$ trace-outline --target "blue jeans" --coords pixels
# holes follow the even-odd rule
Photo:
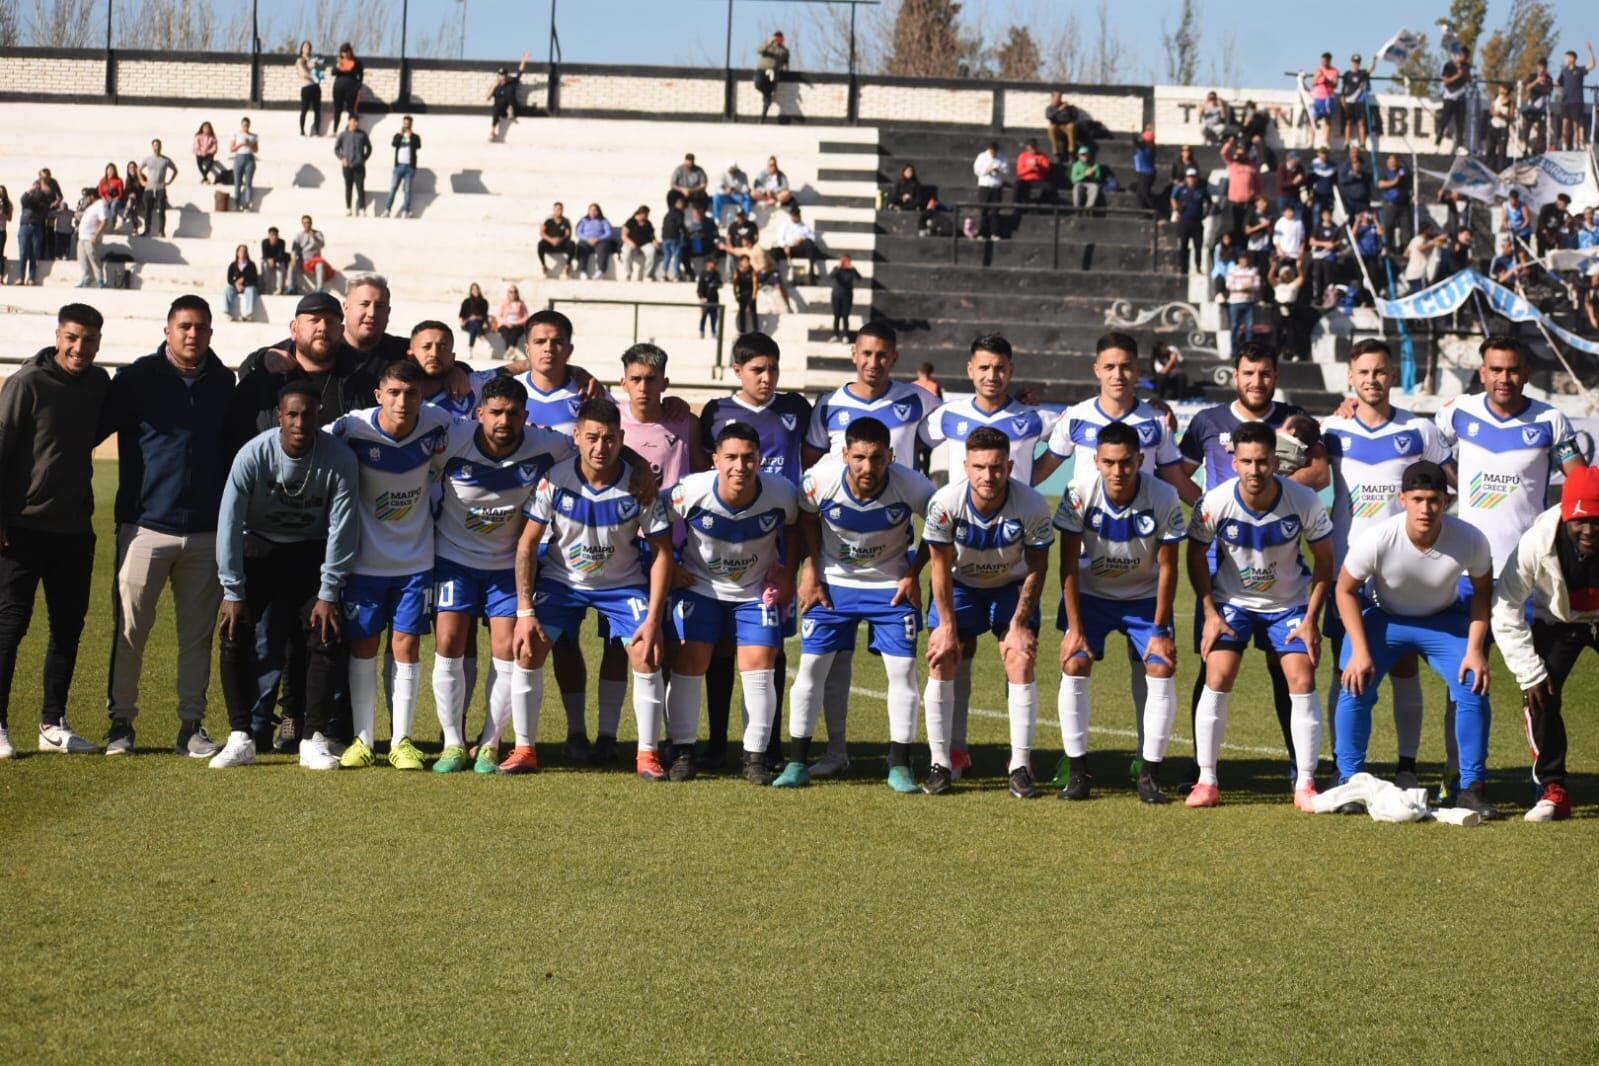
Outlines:
[[[256,165],[256,159],[253,153],[234,156],[234,170],[236,197],[238,205],[241,210],[250,208],[253,204],[253,181]]]
[[[748,193],[717,193],[712,199],[712,217],[720,226],[725,206],[732,204],[742,207],[747,216],[753,214],[753,199]]]
[[[681,275],[683,242],[680,240],[662,239],[662,256],[660,268],[661,277],[675,280]]]
[[[1228,303],[1233,350],[1235,354],[1243,345],[1252,339],[1255,321],[1255,303]]]
[[[42,231],[37,224],[28,223],[19,225],[18,236],[19,281],[25,281],[31,278],[36,284],[38,280],[38,259],[41,251]]]
[[[393,207],[396,194],[403,184],[404,190],[404,196],[401,208],[402,212],[409,213],[411,209],[411,195],[413,182],[416,171],[416,166],[409,164],[396,164],[393,169],[391,188],[384,209],[385,214],[390,213]]]

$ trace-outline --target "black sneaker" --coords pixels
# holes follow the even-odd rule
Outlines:
[[[590,762],[595,766],[617,764],[620,760],[620,755],[616,737],[601,735],[596,740],[590,752]]]
[[[953,787],[953,775],[949,768],[935,763],[930,769],[928,774],[921,786],[922,793],[929,795],[942,795],[950,793]]]
[[[1478,782],[1469,787],[1460,789],[1455,797],[1454,804],[1456,808],[1474,811],[1485,821],[1498,820],[1501,816],[1497,809],[1486,800],[1483,782]]]
[[[1401,789],[1414,789],[1420,787],[1419,779],[1416,773],[1412,771],[1400,771],[1395,774],[1394,780],[1394,784]]]
[[[1363,802],[1357,800],[1353,800],[1340,805],[1335,809],[1335,813],[1342,815],[1364,815],[1368,813],[1367,805]]]
[[[1033,799],[1038,798],[1039,794],[1030,768],[1024,766],[1012,770],[1009,775],[1009,791],[1012,796],[1019,799]]]
[[[1200,772],[1197,762],[1190,762],[1184,770],[1175,790],[1177,794],[1186,796],[1199,781],[1200,777]]]
[[[568,761],[577,764],[587,764],[591,762],[592,758],[593,747],[585,734],[573,734],[568,736],[563,745],[563,754]]]
[[[708,772],[721,772],[726,768],[727,760],[727,744],[725,740],[720,742],[707,741],[704,746],[697,760],[698,768]]]
[[[668,770],[668,779],[673,782],[685,782],[693,780],[697,774],[697,764],[693,744],[685,744],[677,747]]]
[[[1070,774],[1066,787],[1060,791],[1058,798],[1063,800],[1074,801],[1085,800],[1089,798],[1091,790],[1091,776],[1085,771],[1078,771],[1074,770]]]
[[[104,751],[108,755],[132,754],[135,746],[135,730],[130,719],[112,716]]]
[[[281,753],[297,753],[299,744],[300,724],[298,720],[291,715],[285,715],[279,722],[272,744],[272,750]]]
[[[1153,777],[1142,773],[1137,780],[1137,792],[1142,803],[1154,805],[1170,804],[1170,799],[1163,791]]]
[[[760,786],[770,786],[777,776],[767,767],[767,759],[765,753],[746,753],[744,761],[744,778],[752,784]],[[677,766],[674,762],[674,771]]]

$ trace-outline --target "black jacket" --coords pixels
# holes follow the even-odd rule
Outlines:
[[[112,379],[107,406],[107,429],[117,434],[119,479],[115,505],[115,520],[175,535],[211,532],[216,530],[222,492],[231,464],[229,414],[236,386],[234,375],[213,352],[207,351],[198,376],[189,384],[169,360],[164,342],[157,351],[125,367]]]
[[[241,366],[238,386],[231,405],[229,455],[260,432],[275,425],[279,389],[292,381],[317,379],[297,366],[284,374],[267,371],[263,361],[267,349],[263,348],[249,355]],[[370,368],[373,361],[341,342],[338,346],[331,372],[320,381],[322,401],[319,412],[320,425],[328,425],[343,414],[376,405],[377,374]],[[273,347],[291,353],[295,350],[292,340],[286,340]]]
[[[94,501],[92,451],[103,437],[102,418],[110,380],[104,368],[94,367],[75,377],[55,363],[55,347],[46,347],[7,378],[0,392],[0,526],[63,533],[90,533]]]

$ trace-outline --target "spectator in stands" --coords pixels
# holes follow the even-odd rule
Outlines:
[[[1440,255],[1438,276],[1435,280],[1441,280],[1472,267],[1473,263],[1473,234],[1468,226],[1461,226],[1454,233],[1453,238],[1444,246]]]
[[[575,276],[577,269],[577,254],[573,243],[571,221],[564,216],[564,206],[560,201],[552,204],[552,214],[542,222],[537,249],[539,262],[546,278],[553,276],[546,256],[558,254],[566,257],[566,273],[569,278]]]
[[[1513,235],[1517,240],[1529,242],[1533,239],[1534,226],[1532,214],[1522,201],[1519,189],[1512,188],[1509,192],[1506,200],[1501,209],[1500,231]]]
[[[1539,210],[1536,222],[1536,245],[1539,256],[1547,254],[1551,250],[1564,247],[1565,236],[1570,220],[1569,208],[1571,201],[1569,194],[1559,193],[1554,201],[1544,204]]]
[[[1186,174],[1189,169],[1199,170],[1199,164],[1194,152],[1193,146],[1187,144],[1180,146],[1178,159],[1171,165],[1169,173],[1171,186],[1170,191],[1174,191],[1185,182]]]
[[[35,179],[28,190],[19,197],[18,234],[19,285],[38,285],[38,262],[42,240],[42,232],[50,205],[50,194],[44,190],[40,181]]]
[[[841,257],[838,265],[829,274],[832,319],[831,340],[837,343],[849,342],[849,320],[852,313],[855,287],[863,279],[853,264],[852,257],[846,254]]]
[[[1467,99],[1472,80],[1471,62],[1468,55],[1463,48],[1457,45],[1442,70],[1442,101],[1435,138],[1435,147],[1439,146],[1452,126],[1456,154],[1466,155]]]
[[[934,365],[930,362],[922,362],[918,367],[913,383],[941,402],[944,397],[942,387],[936,379]]]
[[[1583,291],[1583,311],[1590,325],[1590,330],[1599,331],[1599,266],[1590,266],[1587,275],[1587,283]]]
[[[162,153],[162,145],[159,138],[151,141],[151,154],[139,165],[144,192],[143,232],[145,236],[165,237],[165,225],[168,202],[166,191],[169,183],[177,176],[177,168],[173,161]]]
[[[1303,166],[1301,155],[1297,152],[1289,152],[1283,165],[1277,172],[1278,199],[1277,204],[1279,211],[1291,204],[1302,210],[1310,176]]]
[[[1338,96],[1342,118],[1342,135],[1347,143],[1364,143],[1368,136],[1367,107],[1370,100],[1370,72],[1362,67],[1362,57],[1356,53],[1350,57],[1350,66],[1341,76]]]
[[[55,258],[63,260],[71,258],[76,250],[76,231],[78,218],[88,205],[88,197],[92,190],[84,189],[75,205],[69,209],[64,203],[59,206],[52,216],[55,233]]]
[[[366,172],[366,163],[370,156],[372,148],[369,136],[361,127],[357,115],[350,114],[346,127],[335,139],[334,152],[341,164],[344,183],[344,194],[347,216],[354,216],[366,213],[364,181]]]
[[[1051,99],[1045,110],[1046,130],[1054,158],[1064,163],[1075,158],[1082,124],[1082,115],[1078,108],[1065,101],[1062,93],[1058,91],[1052,93]]]
[[[300,80],[300,101],[299,128],[302,136],[320,136],[321,83],[324,76],[324,64],[322,58],[314,55],[312,44],[309,40],[303,40],[300,45],[296,59],[296,73]],[[306,120],[308,114],[312,118],[308,134]]]
[[[592,279],[601,277],[608,272],[611,258],[617,247],[615,230],[597,203],[590,203],[584,217],[579,220],[575,228],[576,249],[580,272],[579,276]]]
[[[1318,307],[1328,306],[1327,295],[1336,282],[1338,258],[1344,243],[1343,231],[1334,221],[1333,209],[1328,207],[1320,211],[1319,221],[1311,233],[1309,244],[1312,264],[1312,301]]]
[[[1225,139],[1229,124],[1229,109],[1215,91],[1209,91],[1201,106],[1199,115],[1203,140],[1208,145],[1217,145]]]
[[[488,140],[492,143],[508,135],[511,124],[515,122],[520,82],[531,57],[529,53],[522,53],[517,71],[513,74],[503,67],[497,71],[496,80],[486,97],[491,104],[491,128]],[[502,132],[501,122],[505,124]]]
[[[277,227],[268,227],[266,238],[262,239],[260,252],[261,258],[260,268],[264,273],[263,280],[263,291],[286,293],[290,290],[288,275],[290,264],[290,256],[286,242],[282,239]]]
[[[59,182],[54,179],[49,168],[41,168],[37,174],[42,187],[49,197],[48,208],[45,218],[41,244],[41,256],[46,259],[68,258],[76,251],[70,248],[70,240],[67,246],[58,247],[56,237],[56,225],[60,214],[65,210],[70,218],[71,211],[65,202],[64,194]]]
[[[256,158],[259,147],[259,137],[251,130],[251,120],[245,116],[230,141],[230,150],[232,154],[235,186],[235,198],[238,210],[250,210],[253,206],[253,180],[256,167]]]
[[[708,323],[713,337],[717,333],[720,323],[720,292],[723,281],[715,256],[707,259],[698,276],[696,287],[697,298],[701,308],[698,328],[699,336],[704,339]]]
[[[1407,294],[1418,292],[1425,288],[1432,273],[1430,267],[1437,251],[1447,243],[1448,237],[1440,232],[1431,219],[1425,219],[1418,232],[1407,244],[1405,250],[1406,263],[1403,275]]]
[[[124,190],[122,202],[122,215],[130,233],[137,233],[139,226],[139,214],[144,196],[144,188],[137,161],[130,159],[124,172]]]
[[[1050,180],[1051,172],[1051,158],[1039,151],[1035,141],[1027,140],[1016,162],[1016,183],[1013,198],[1018,205],[1053,200],[1053,191]]]
[[[1588,109],[1584,83],[1586,75],[1594,66],[1599,65],[1592,45],[1590,41],[1586,45],[1589,63],[1586,67],[1577,64],[1577,52],[1569,50],[1564,53],[1562,66],[1556,79],[1562,91],[1563,106],[1560,118],[1560,141],[1563,148],[1569,151],[1581,150],[1586,142],[1586,113]]]
[[[1175,187],[1171,197],[1171,219],[1176,224],[1179,248],[1177,264],[1179,272],[1187,272],[1191,261],[1193,272],[1203,271],[1204,221],[1211,211],[1212,203],[1208,188],[1201,183],[1198,170],[1191,167],[1186,170],[1182,184]]]
[[[1336,94],[1340,78],[1338,70],[1333,66],[1331,53],[1323,52],[1320,58],[1320,62],[1311,79],[1312,119],[1316,135],[1320,138],[1322,145],[1330,147],[1336,106]]]
[[[803,220],[801,210],[797,205],[789,210],[789,220],[784,225],[780,234],[781,257],[787,259],[791,265],[800,258],[809,261],[810,276],[814,279],[820,276],[825,256],[819,248],[814,230]]]
[[[1361,262],[1361,279],[1369,295],[1387,294],[1390,288],[1383,253],[1386,246],[1386,235],[1379,219],[1369,206],[1357,214],[1351,224],[1356,252]]]
[[[755,87],[762,98],[761,122],[764,123],[774,100],[777,87],[789,65],[790,55],[781,32],[775,32],[758,50],[758,60],[754,78]],[[715,215],[720,221],[720,211]]]
[[[208,121],[202,121],[193,140],[193,152],[202,184],[211,185],[215,176],[223,169],[216,163],[215,158],[218,151],[218,143],[212,124]]]
[[[110,227],[111,207],[93,188],[84,188],[83,195],[89,202],[82,212],[78,228],[78,259],[82,274],[78,287],[106,287],[103,238]]]
[[[111,210],[113,228],[117,223],[124,206],[125,184],[119,175],[115,162],[107,164],[102,178],[96,188],[98,195],[107,202]]]
[[[723,222],[725,209],[730,204],[740,207],[747,213],[754,212],[754,202],[750,193],[750,183],[747,175],[734,160],[722,174],[719,183],[719,190],[713,198],[712,215],[719,225]]]
[[[953,221],[948,208],[943,205],[936,196],[929,195],[925,204],[919,213],[918,224],[918,235],[924,237],[950,237],[953,233]]]
[[[1365,210],[1370,206],[1372,190],[1371,172],[1363,150],[1357,145],[1349,145],[1347,157],[1339,164],[1337,185],[1347,215],[1353,215]]]
[[[704,208],[696,204],[691,204],[684,225],[682,252],[685,272],[690,278],[697,277],[703,263],[718,252],[720,243],[718,228],[714,220],[707,215]]]
[[[1247,146],[1238,136],[1228,138],[1222,145],[1221,154],[1227,169],[1227,179],[1225,228],[1237,237],[1243,234],[1259,186],[1259,165],[1249,151]]]
[[[418,164],[421,138],[413,129],[413,117],[404,116],[400,130],[393,135],[391,145],[394,151],[394,160],[390,191],[384,209],[384,214],[394,217],[396,195],[403,186],[404,196],[399,208],[399,216],[407,218],[411,217],[412,189]]]
[[[14,206],[4,185],[0,185],[0,285],[7,284],[5,253],[7,234],[7,229],[12,219],[14,212]]]
[[[675,192],[668,200],[668,209],[663,217],[660,229],[660,236],[662,248],[660,268],[660,276],[666,281],[678,281],[683,269],[683,253],[686,226],[685,211],[686,199]]]
[[[489,308],[480,286],[474,282],[469,287],[469,292],[460,305],[458,316],[459,324],[468,337],[468,348],[470,352],[488,327],[489,317]]]
[[[1276,156],[1268,141],[1269,134],[1276,123],[1272,110],[1262,109],[1252,100],[1246,100],[1239,127],[1239,135],[1258,165],[1264,170],[1275,170],[1277,166]]]
[[[1539,58],[1535,71],[1522,85],[1523,104],[1521,108],[1523,154],[1540,154],[1546,150],[1548,140],[1546,135],[1549,116],[1549,106],[1555,85],[1554,80],[1548,69],[1547,58]]]
[[[506,294],[496,313],[489,321],[490,326],[498,332],[502,340],[507,359],[517,351],[526,332],[529,313],[527,306],[521,299],[518,289],[514,284],[507,288]]]
[[[1229,230],[1223,230],[1212,251],[1212,265],[1210,271],[1210,290],[1212,297],[1216,302],[1225,304],[1227,300],[1227,291],[1226,278],[1233,264],[1239,256],[1240,250],[1239,239]]]
[[[757,297],[759,285],[770,285],[776,288],[784,304],[785,310],[789,312],[793,311],[792,301],[777,262],[773,255],[758,245],[747,248],[732,249],[731,254],[740,259],[749,261],[757,281]]]
[[[1483,154],[1487,165],[1495,171],[1502,170],[1508,161],[1509,135],[1515,109],[1509,85],[1500,82],[1489,108]]]
[[[1243,345],[1253,339],[1255,320],[1255,307],[1260,295],[1262,281],[1260,270],[1248,254],[1234,254],[1226,273],[1225,278],[1232,348],[1234,352],[1239,351]]]
[[[759,287],[759,280],[751,257],[747,255],[735,256],[736,266],[732,276],[732,285],[737,308],[736,329],[740,335],[756,331],[758,327],[756,304]]]
[[[975,158],[972,169],[978,183],[978,200],[982,205],[978,235],[979,239],[992,240],[997,236],[998,210],[993,206],[1001,203],[1005,178],[1010,165],[996,140],[989,143],[986,149]]]
[[[1156,148],[1153,124],[1146,124],[1144,130],[1134,138],[1133,156],[1134,188],[1139,208],[1159,214],[1153,191],[1156,169]]]
[[[1414,179],[1410,170],[1396,154],[1389,154],[1385,168],[1378,177],[1377,185],[1383,204],[1382,223],[1390,241],[1390,249],[1397,253],[1407,245],[1410,237],[1414,235],[1413,216],[1413,191]]]
[[[1077,150],[1077,157],[1071,168],[1070,175],[1072,186],[1072,202],[1074,207],[1092,209],[1098,205],[1101,188],[1104,178],[1102,166],[1092,156],[1091,149],[1086,145],[1080,145]]]
[[[730,247],[751,247],[759,242],[759,227],[743,209],[736,209],[734,219],[727,229],[726,243]]]
[[[238,321],[241,317],[246,321],[253,320],[257,297],[260,287],[259,274],[255,263],[251,261],[247,244],[239,244],[236,248],[235,259],[231,261],[226,273],[226,282],[223,301],[224,308],[231,320]]]
[[[780,169],[776,157],[768,157],[764,171],[756,178],[752,188],[752,197],[756,203],[775,207],[790,204],[794,198],[786,174]]]
[[[681,196],[690,204],[705,212],[710,206],[710,199],[707,192],[708,184],[708,177],[704,169],[698,166],[694,153],[686,153],[683,162],[674,169],[670,177],[668,197],[668,203],[673,194]]]
[[[1599,223],[1596,219],[1595,207],[1585,208],[1583,215],[1578,219],[1573,220],[1572,230],[1574,247],[1580,250],[1591,250],[1599,247]]]
[[[1282,263],[1271,277],[1272,283],[1270,295],[1275,314],[1272,344],[1281,352],[1290,353],[1287,358],[1297,358],[1302,351],[1300,331],[1297,327],[1302,308],[1303,276],[1293,263]]]
[[[633,280],[635,264],[638,268],[638,280],[656,281],[655,270],[660,250],[660,243],[656,240],[654,226],[649,217],[649,208],[645,205],[640,205],[633,214],[624,222],[621,233],[624,267],[627,280]]]
[[[352,120],[359,116],[360,95],[364,80],[364,64],[355,55],[351,44],[346,42],[340,45],[334,65],[334,76],[332,92],[332,129],[338,130],[342,120],[347,114]]]
[[[1516,282],[1518,258],[1514,241],[1509,235],[1500,238],[1499,253],[1490,260],[1487,273],[1491,279],[1507,286],[1514,287]]]
[[[1273,253],[1274,228],[1276,219],[1265,194],[1256,197],[1245,225],[1244,236],[1244,245],[1246,253],[1252,260],[1263,277],[1267,275]]]
[[[1187,375],[1183,369],[1185,358],[1178,347],[1166,342],[1157,342],[1152,349],[1152,374],[1156,399],[1169,400],[1181,400],[1188,394]]]
[[[917,175],[915,165],[905,164],[902,169],[890,192],[887,205],[895,210],[919,210],[925,202],[925,190]]]
[[[302,231],[295,236],[292,246],[295,261],[299,264],[299,272],[310,279],[313,293],[323,293],[334,272],[332,265],[323,257],[325,239],[321,231],[314,228],[312,216],[306,215],[301,217]]]
[[[1308,184],[1312,217],[1319,220],[1324,210],[1333,210],[1335,206],[1338,168],[1331,160],[1329,147],[1320,147],[1310,166]]]

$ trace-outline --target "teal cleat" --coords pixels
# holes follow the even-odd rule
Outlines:
[[[782,772],[772,783],[773,788],[797,788],[809,786],[811,780],[809,770],[804,762],[790,761],[785,766]]]
[[[499,744],[487,744],[479,746],[474,766],[474,772],[480,774],[496,774],[500,759]]]
[[[899,793],[906,794],[920,791],[919,787],[909,766],[897,766],[890,768],[887,779],[889,787]]]
[[[432,768],[434,772],[442,774],[466,771],[471,765],[464,747],[460,745],[450,745],[443,750],[440,756],[434,763]]]

